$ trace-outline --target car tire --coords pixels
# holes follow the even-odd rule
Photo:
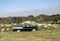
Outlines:
[[[31,30],[34,31],[36,31],[36,29]]]
[[[17,30],[17,32],[20,32],[20,30]]]

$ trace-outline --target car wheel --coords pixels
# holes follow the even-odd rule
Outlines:
[[[34,31],[36,31],[36,29],[31,30]]]
[[[20,30],[17,30],[17,32],[20,32]]]

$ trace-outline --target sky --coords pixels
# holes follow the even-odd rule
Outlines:
[[[30,10],[42,9],[40,10],[45,9],[45,10],[48,9],[53,10],[49,8],[55,8],[59,9],[60,10],[60,0],[0,0],[0,17],[13,16],[14,16],[18,15],[16,16],[20,15],[18,16],[24,16],[24,14],[25,13],[19,13],[18,12],[22,12],[26,11],[26,12]],[[30,13],[28,14],[26,13],[25,15],[30,15]],[[57,10],[56,12],[58,13]],[[17,13],[19,14],[17,15],[17,14]],[[14,15],[14,13],[15,13],[15,14]],[[34,15],[34,14],[33,13],[33,15]],[[36,15],[36,14],[35,13],[35,15]],[[59,8],[58,8],[58,7],[59,7]],[[59,12],[60,12],[60,11],[59,11]]]

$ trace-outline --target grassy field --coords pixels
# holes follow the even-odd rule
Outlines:
[[[49,30],[39,30],[34,32],[30,31],[29,32],[27,31],[19,32],[15,32],[9,31],[11,32],[7,32],[1,33],[0,31],[0,41],[60,41],[60,29],[53,29]]]

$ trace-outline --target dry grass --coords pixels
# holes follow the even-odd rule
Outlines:
[[[41,30],[33,32],[32,31],[28,32],[27,31],[19,32],[15,32],[9,31],[11,32],[7,32],[1,33],[0,31],[0,41],[60,41],[60,29],[55,29],[51,30],[43,30],[45,31]]]

